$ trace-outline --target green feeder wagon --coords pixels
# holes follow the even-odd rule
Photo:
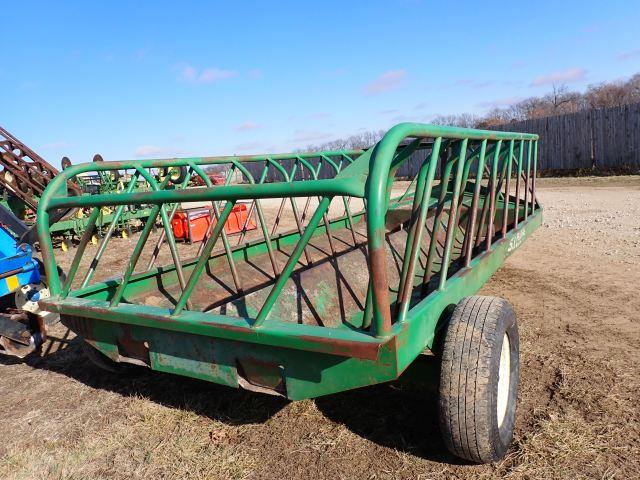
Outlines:
[[[518,333],[514,311],[504,299],[474,295],[505,260],[542,222],[542,210],[536,195],[537,135],[404,123],[393,127],[377,144],[367,150],[249,156],[188,158],[87,163],[66,168],[49,184],[38,205],[38,233],[51,294],[40,306],[60,314],[61,321],[84,340],[89,357],[108,369],[126,361],[153,369],[299,400],[394,380],[423,352],[440,360],[439,413],[444,442],[454,454],[475,462],[492,462],[504,456],[513,435],[518,381]],[[83,274],[80,264],[101,208],[142,205],[152,207],[140,233],[118,246],[127,262],[120,275],[103,281],[93,279],[101,258],[94,259]],[[84,208],[91,216],[63,286],[59,279],[48,216],[69,208]],[[213,219],[197,254],[174,239],[170,223],[178,205],[208,203]],[[76,175],[114,171],[128,171],[132,182],[145,179],[150,191],[135,191],[132,184],[117,192],[76,197],[66,190]],[[245,202],[257,228],[232,237],[225,232],[224,224],[237,202]],[[227,170],[225,185],[213,185],[206,171],[213,167]],[[180,185],[172,178],[157,179],[152,172],[169,168],[181,168]],[[412,183],[399,180],[399,171],[410,162],[417,167]],[[167,247],[173,262],[156,267],[159,251]],[[190,178],[199,177],[203,186],[188,188]],[[160,237],[152,235],[156,224],[163,224]],[[97,250],[104,253],[109,238]]]

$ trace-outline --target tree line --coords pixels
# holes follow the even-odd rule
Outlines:
[[[429,122],[433,124],[455,126],[467,128],[491,128],[520,121],[566,114],[593,109],[617,106],[640,102],[640,72],[625,80],[619,80],[590,85],[582,92],[571,90],[565,85],[553,85],[552,90],[543,96],[531,97],[504,108],[495,108],[484,115],[478,115],[466,113],[451,115],[441,115],[434,118]],[[372,130],[316,145],[308,145],[303,151],[317,151],[340,150],[367,148],[379,141],[386,131],[382,130]]]

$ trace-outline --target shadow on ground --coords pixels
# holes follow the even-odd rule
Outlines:
[[[379,445],[406,452],[429,460],[451,464],[460,464],[460,460],[448,453],[440,438],[437,416],[437,365],[431,358],[420,356],[398,381],[318,398],[314,400],[317,407],[328,420],[344,425],[354,433]],[[121,373],[105,372],[88,361],[82,352],[78,338],[67,342],[66,347],[43,357],[32,356],[20,359],[0,355],[0,365],[23,363],[33,368],[64,374],[92,388],[109,391],[125,396],[139,396],[170,408],[187,410],[230,425],[258,424],[265,422],[291,403],[283,398],[221,386],[194,379],[156,372],[140,367],[125,365]]]

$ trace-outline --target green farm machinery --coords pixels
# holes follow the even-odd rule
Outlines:
[[[456,455],[477,462],[492,462],[504,456],[512,437],[515,418],[519,361],[518,332],[513,308],[503,299],[474,295],[514,250],[542,223],[542,210],[536,195],[537,135],[405,123],[393,127],[377,144],[367,150],[232,157],[213,157],[85,163],[67,168],[51,181],[38,203],[37,230],[51,295],[40,303],[43,308],[59,314],[62,322],[82,338],[89,358],[107,369],[117,369],[121,363],[132,363],[160,371],[299,400],[395,380],[421,355],[433,355],[440,363],[439,404],[440,424],[445,443]],[[122,273],[103,280],[94,275],[100,261],[81,262],[100,211],[144,204],[152,207],[139,234],[123,253]],[[49,225],[52,214],[69,208],[86,210],[88,221],[64,284],[60,280]],[[170,222],[177,203],[209,202],[216,218],[196,254],[174,239]],[[124,172],[129,180],[121,190],[74,196],[73,185],[79,175]],[[222,227],[236,203],[247,201],[258,228],[233,243]],[[181,188],[152,174],[161,167],[186,169],[185,186],[191,177],[200,177],[204,188]],[[241,172],[246,182],[213,185],[205,171],[211,166],[224,166],[231,173]],[[420,158],[418,172],[412,183],[396,180],[396,173],[408,159]],[[156,267],[158,249],[168,247],[171,263]],[[161,241],[153,245],[152,230],[158,218],[163,227]],[[134,190],[139,178],[150,186],[145,192]]]
[[[0,202],[10,209],[19,219],[29,225],[34,223],[39,200],[48,184],[58,175],[59,171],[9,132],[0,127],[0,192],[2,196]],[[56,244],[66,251],[72,244],[74,239],[81,237],[87,227],[88,217],[81,207],[58,212],[52,220],[51,233],[56,237]],[[96,223],[96,230],[93,242],[113,224],[118,232],[125,236],[135,226],[141,224],[147,217],[150,210],[147,206],[130,206],[117,217],[110,207],[103,209]],[[91,194],[116,192],[122,187],[123,183],[118,171],[98,172],[95,176],[78,176],[68,186],[70,194],[78,196]],[[63,169],[71,166],[69,159],[65,157],[61,161]],[[143,181],[135,190],[144,190],[146,186]],[[101,155],[95,155],[94,161],[102,161]]]

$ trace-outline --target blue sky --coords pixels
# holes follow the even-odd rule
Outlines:
[[[435,115],[466,112],[480,113],[527,97],[546,93],[554,82],[583,90],[588,84],[624,78],[640,71],[640,4],[636,1],[587,1],[485,2],[373,1],[364,2],[330,1],[296,2],[147,2],[5,2],[0,33],[0,123],[56,166],[65,154],[75,163],[90,161],[94,153],[101,153],[106,159],[255,153],[291,150],[368,129],[386,128],[403,120],[427,121]]]

